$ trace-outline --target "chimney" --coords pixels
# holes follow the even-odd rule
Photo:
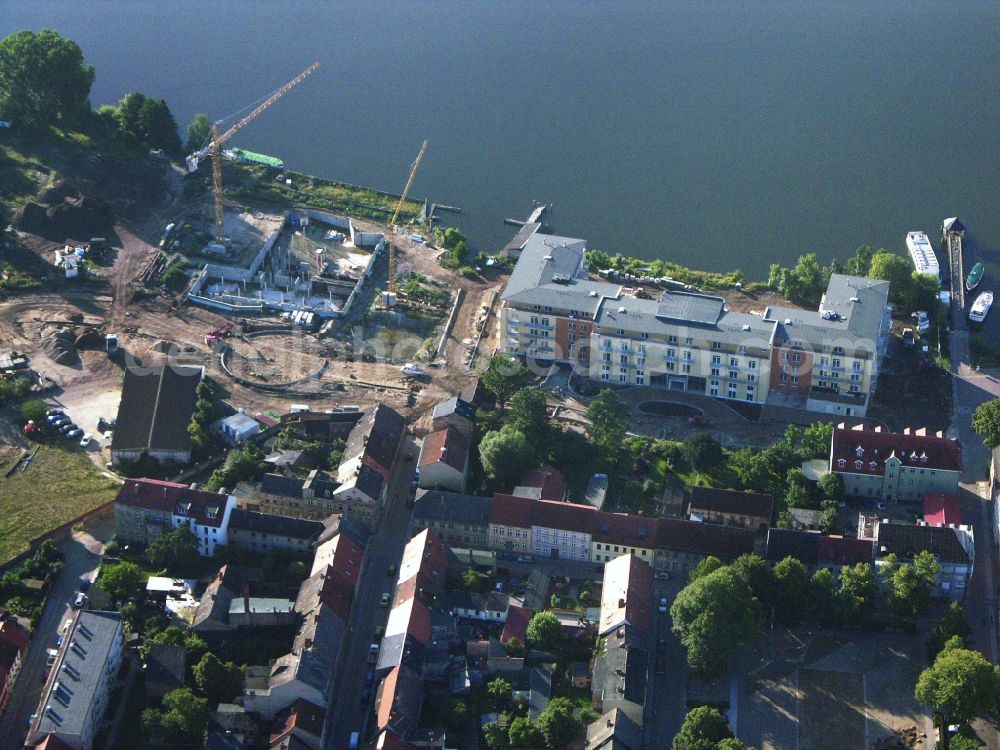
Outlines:
[[[250,624],[252,622],[250,605],[249,600],[249,583],[244,582],[243,587],[243,594],[244,606],[245,614],[247,618],[247,624]]]
[[[624,598],[620,598],[618,602],[618,608],[624,608],[626,605],[626,601]]]

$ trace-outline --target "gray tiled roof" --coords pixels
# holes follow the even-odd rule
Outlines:
[[[288,497],[301,498],[302,494],[303,480],[275,473],[265,473],[261,478],[260,491],[266,494]]]
[[[187,431],[197,400],[196,391],[204,368],[176,365],[143,368],[126,368],[120,405],[112,441],[112,450],[140,450],[151,449],[186,451],[190,449],[190,436]]]
[[[488,527],[492,498],[434,490],[418,490],[414,506],[414,517],[423,520],[447,521],[484,527]]]
[[[316,538],[325,529],[322,522],[245,510],[235,507],[230,514],[229,530],[235,530],[255,532],[272,536],[282,536],[310,541]]]

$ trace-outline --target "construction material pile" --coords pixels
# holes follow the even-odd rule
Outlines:
[[[42,349],[50,359],[59,364],[66,366],[77,366],[80,362],[80,358],[76,343],[76,335],[74,331],[68,329],[47,331],[42,338]]]
[[[880,738],[873,745],[873,750],[910,750],[913,748],[926,737],[925,733],[919,731],[916,726],[912,725],[905,728],[893,730],[893,734],[887,737]]]
[[[113,215],[110,206],[102,201],[81,195],[73,185],[64,181],[59,181],[38,195],[38,202],[31,202],[15,211],[12,224],[19,229],[59,241],[70,239],[84,240],[93,236],[105,234],[112,227]]]

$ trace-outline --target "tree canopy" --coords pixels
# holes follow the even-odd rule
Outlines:
[[[734,736],[726,719],[717,708],[706,706],[701,706],[690,710],[686,715],[680,730],[673,740],[672,750],[717,750],[720,742]]]
[[[540,750],[545,747],[545,738],[537,724],[526,717],[517,717],[511,722],[508,729],[509,746],[514,750]]]
[[[192,560],[196,560],[198,555],[198,540],[186,525],[181,525],[172,531],[158,537],[149,547],[146,554],[150,561],[155,565],[164,567],[170,572],[187,570],[190,566]]]
[[[179,137],[177,124],[165,101],[148,97],[141,93],[133,92],[126,95],[119,104],[115,112],[115,118],[121,131],[130,134],[140,143],[150,148],[161,149],[170,155],[178,155],[181,150],[181,142]]]
[[[211,140],[212,132],[212,123],[207,115],[199,113],[195,115],[192,121],[187,127],[187,134],[186,151],[192,153],[202,148]]]
[[[723,456],[722,448],[718,441],[708,433],[702,432],[686,437],[683,442],[683,448],[685,456],[693,469],[700,472],[709,472],[721,463]]]
[[[944,726],[951,723],[966,723],[983,714],[1000,708],[1000,668],[994,666],[978,652],[948,644],[936,658],[932,666],[922,672],[916,685],[915,696],[917,700],[939,712]]]
[[[972,424],[974,430],[981,436],[988,447],[993,448],[1000,446],[1000,398],[980,404],[973,413]]]
[[[522,388],[515,393],[511,399],[507,419],[507,423],[522,433],[531,444],[538,445],[543,441],[548,429],[548,417],[546,397],[542,391],[534,388]]]
[[[208,700],[210,706],[214,706],[221,702],[228,702],[242,693],[243,685],[243,670],[232,662],[223,663],[211,652],[204,654],[201,659],[192,669],[192,673],[199,688]]]
[[[486,433],[481,439],[479,448],[481,461],[486,475],[502,487],[512,486],[525,470],[534,465],[535,451],[523,433],[507,424],[498,431]]]
[[[502,409],[510,399],[512,395],[527,385],[530,378],[530,373],[520,361],[513,357],[498,354],[491,357],[487,366],[480,378],[483,386],[495,399],[498,406]]]
[[[590,442],[596,446],[606,455],[615,456],[620,452],[628,427],[628,409],[615,392],[609,389],[603,389],[587,407],[587,416],[590,421],[588,432]]]
[[[198,742],[208,727],[209,713],[206,698],[198,696],[189,688],[185,687],[169,692],[163,699],[163,710],[147,709],[143,713],[144,723],[161,725],[169,737],[177,738],[184,737]]]
[[[541,611],[534,614],[530,620],[526,631],[528,642],[544,650],[553,650],[558,647],[561,639],[561,623],[553,612]]]
[[[581,729],[581,724],[574,714],[574,708],[572,702],[564,697],[554,697],[537,718],[537,725],[544,737],[546,745],[549,750],[560,750],[569,746]]]
[[[94,79],[94,67],[84,64],[82,51],[76,43],[49,29],[36,32],[28,30],[13,33],[0,41],[0,118],[14,121],[19,126],[36,127],[77,122],[90,112],[89,96]]]
[[[678,593],[670,611],[673,622],[673,630],[686,649],[688,662],[691,667],[706,674],[717,674],[725,667],[726,661],[733,650],[755,637],[762,622],[761,608],[749,585],[732,569],[724,567],[693,581]]]
[[[110,565],[102,566],[100,573],[99,586],[115,600],[126,600],[137,594],[143,585],[146,577],[143,571],[139,566],[132,562],[126,561]]]

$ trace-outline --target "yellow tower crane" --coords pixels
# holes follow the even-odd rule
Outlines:
[[[186,158],[186,163],[190,173],[197,171],[200,161],[208,154],[211,158],[212,164],[215,222],[215,238],[218,243],[224,243],[224,202],[221,157],[221,145],[258,116],[319,67],[318,60],[293,79],[275,91],[232,127],[220,134],[220,121],[213,124],[211,141],[200,149]]]
[[[384,296],[384,303],[387,307],[395,305],[397,291],[395,267],[396,262],[394,238],[396,230],[396,225],[403,207],[413,183],[428,144],[425,139],[411,168],[407,182],[388,226],[387,238],[389,257],[388,289]]]

